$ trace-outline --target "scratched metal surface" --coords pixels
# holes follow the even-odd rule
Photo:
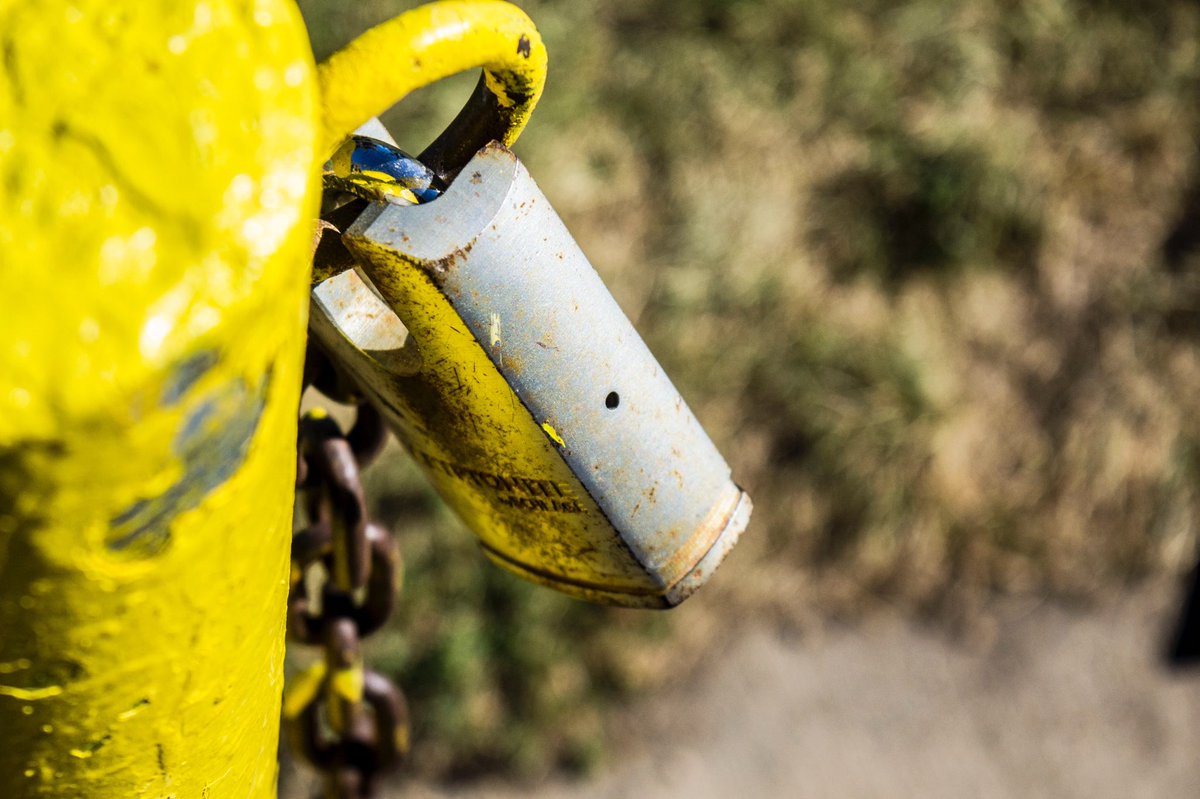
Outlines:
[[[506,150],[496,145],[480,152],[442,198],[424,206],[368,210],[346,234],[349,242],[367,254],[366,268],[386,300],[403,315],[411,296],[395,273],[415,269],[442,294],[540,430],[654,585],[657,603],[675,604],[706,580],[745,527],[750,511],[749,498],[732,482],[727,465],[522,165]],[[497,553],[507,566],[536,579],[555,565],[513,558],[502,543]]]
[[[312,292],[311,330],[373,402],[442,497],[478,537],[488,555],[508,569],[524,563],[522,575],[586,598],[639,606],[662,604],[658,589],[615,534],[604,515],[555,450],[555,446],[533,420],[441,293],[429,281],[414,280],[405,287],[410,293],[398,305],[403,321],[371,291],[355,271],[348,271],[324,281]],[[387,289],[394,297],[403,278],[420,278],[418,271],[399,264]]]

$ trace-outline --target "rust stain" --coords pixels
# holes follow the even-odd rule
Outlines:
[[[502,357],[501,362],[501,366],[514,377],[519,377],[523,371],[525,366],[524,361],[518,357],[509,354]]]
[[[675,535],[683,534],[684,542],[662,565],[659,570],[663,577],[673,584],[687,575],[703,558],[713,546],[732,518],[741,496],[740,490],[731,483],[716,500],[698,526],[692,531],[674,531]]]
[[[466,258],[475,244],[474,239],[463,246],[440,258],[421,265],[423,269],[441,289],[444,285],[445,276],[461,263],[465,262]]]

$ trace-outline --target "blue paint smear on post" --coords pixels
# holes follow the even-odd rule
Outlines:
[[[188,414],[173,443],[173,450],[185,467],[185,472],[180,480],[158,496],[139,500],[112,518],[105,545],[112,551],[135,557],[151,557],[170,545],[170,522],[180,514],[196,507],[215,489],[226,482],[244,462],[260,420],[271,375],[269,370],[253,387],[243,380],[234,380],[202,398]],[[184,363],[176,373],[178,379],[169,383],[162,400],[163,405],[176,405],[188,387],[192,386],[216,362],[215,358],[198,356]]]

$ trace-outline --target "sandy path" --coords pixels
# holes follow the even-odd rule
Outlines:
[[[986,651],[970,651],[933,632],[893,619],[798,640],[780,637],[768,627],[750,625],[723,646],[691,685],[648,700],[627,722],[638,726],[619,743],[608,768],[586,782],[522,786],[483,784],[451,789],[411,784],[386,794],[391,799],[464,799],[526,797],[545,799],[624,799],[628,797],[826,797],[842,799],[857,797],[1056,797],[1120,797],[1200,797],[1200,672],[1175,677],[1164,672],[1155,659],[1173,593],[1161,589],[1145,589],[1083,614],[1051,606],[1006,602],[995,608],[995,636]]]

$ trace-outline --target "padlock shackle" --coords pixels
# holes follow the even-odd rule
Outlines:
[[[418,160],[441,178],[446,184],[450,184],[461,170],[477,152],[492,141],[502,141],[512,130],[506,111],[499,103],[498,96],[489,89],[487,77],[485,73],[480,78],[470,98],[456,117],[438,137],[418,156]],[[511,133],[514,141],[524,124],[523,120],[520,127]]]
[[[370,29],[317,67],[322,105],[321,157],[327,157],[363,123],[385,111],[413,91],[456,73],[482,67],[482,77],[466,106],[439,138],[422,153],[422,160],[443,178],[452,178],[479,148],[495,139],[508,147],[518,138],[543,91],[547,66],[547,53],[533,22],[519,8],[501,0],[443,0],[414,9]]]

